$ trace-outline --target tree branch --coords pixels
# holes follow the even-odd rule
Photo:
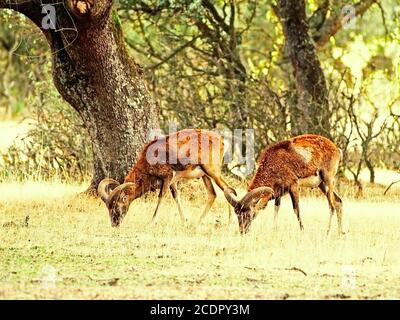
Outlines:
[[[319,31],[326,21],[327,15],[329,11],[330,5],[330,1],[328,0],[324,0],[319,6],[317,10],[316,9],[308,19],[308,23],[310,27],[312,33],[314,34]]]
[[[384,9],[380,2],[377,1],[376,4],[379,8],[381,12],[382,21],[385,31],[385,37],[387,38],[389,34],[389,33],[386,23],[386,17]]]
[[[390,184],[385,190],[384,193],[385,196],[387,193],[393,185],[399,183],[400,181],[400,180],[396,181],[395,181]]]
[[[168,9],[170,5],[169,1],[164,1],[161,5],[155,6],[150,6],[146,3],[143,1],[137,1],[133,4],[129,1],[125,0],[121,0],[120,3],[122,9],[127,10],[133,9],[133,10],[141,12],[154,16],[161,12],[162,10],[167,9]]]
[[[331,16],[325,20],[325,22],[321,28],[312,36],[316,44],[317,49],[320,49],[326,45],[330,38],[342,29],[343,25],[343,21],[345,21],[345,13],[341,10],[337,12],[332,12]],[[363,15],[372,5],[377,3],[377,0],[363,0],[354,5],[355,12],[355,16]]]
[[[210,12],[214,19],[228,35],[230,31],[230,29],[229,27],[224,20],[219,14],[215,7],[213,5],[209,0],[202,0],[202,5]]]
[[[157,68],[168,61],[180,52],[186,48],[192,45],[200,36],[195,36],[194,38],[187,42],[177,48],[163,59],[159,62],[153,65],[146,68],[147,69],[155,69]]]

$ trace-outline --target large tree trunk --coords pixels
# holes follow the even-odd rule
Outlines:
[[[304,0],[279,0],[275,10],[281,19],[287,47],[293,68],[294,75],[296,82],[298,97],[298,103],[292,107],[291,114],[291,122],[292,134],[313,133],[323,134],[329,136],[329,113],[328,92],[324,75],[320,63],[318,59],[313,41],[309,34],[309,28],[306,17]]]
[[[53,77],[55,85],[62,96],[81,116],[92,140],[94,164],[93,178],[89,190],[95,190],[99,181],[105,177],[110,177],[122,181],[134,162],[138,152],[142,147],[150,130],[158,127],[158,110],[148,92],[141,74],[141,69],[127,54],[117,16],[110,13],[113,0],[66,0],[66,6],[55,4],[56,12],[56,30],[44,30],[41,25],[43,17],[39,0],[23,1],[19,4],[15,1],[0,0],[0,8],[10,8],[25,14],[42,30],[48,41],[53,54]]]

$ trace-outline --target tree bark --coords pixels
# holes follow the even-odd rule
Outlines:
[[[56,29],[42,29],[42,20],[44,16],[39,0],[19,1],[0,0],[0,8],[10,8],[22,13],[32,20],[43,31],[52,51],[53,79],[56,87],[62,96],[81,116],[91,138],[94,164],[92,181],[88,191],[95,191],[99,182],[106,177],[111,177],[122,182],[125,176],[134,164],[137,155],[146,141],[146,136],[150,130],[158,127],[158,110],[149,93],[142,77],[142,69],[128,55],[116,14],[111,11],[113,0],[66,0],[64,4],[54,4],[56,11]],[[46,2],[50,4],[57,1],[51,0]]]
[[[283,29],[296,83],[298,98],[297,104],[292,107],[291,114],[291,129],[293,135],[308,133],[315,133],[329,136],[329,107],[328,92],[324,74],[319,61],[313,41],[309,34],[309,28],[306,17],[304,0],[280,0],[274,9],[280,18],[282,23]]]

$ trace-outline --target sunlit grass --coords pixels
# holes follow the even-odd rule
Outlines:
[[[328,298],[400,298],[400,226],[398,193],[377,201],[345,199],[345,230],[349,231],[343,238],[337,235],[336,220],[330,235],[326,236],[328,213],[326,198],[313,196],[301,197],[301,206],[305,232],[300,232],[288,198],[284,198],[279,218],[279,230],[272,233],[272,205],[263,211],[255,221],[249,234],[243,237],[238,235],[236,218],[229,222],[227,205],[220,193],[207,219],[199,225],[198,220],[205,201],[202,184],[198,181],[180,186],[188,223],[181,226],[175,204],[169,195],[163,204],[156,223],[151,223],[151,216],[155,206],[155,195],[133,203],[120,229],[111,229],[105,206],[98,200],[79,195],[86,185],[70,185],[59,183],[4,183],[0,185],[0,298],[174,298],[178,299],[199,298]],[[48,269],[54,268],[56,275],[48,282]]]

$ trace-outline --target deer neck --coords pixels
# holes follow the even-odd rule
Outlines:
[[[261,187],[269,187],[273,189],[274,189],[274,185],[267,177],[259,176],[255,175],[253,178],[250,182],[248,186],[248,191]]]
[[[130,190],[128,193],[130,200],[132,201],[140,197],[151,190],[152,188],[152,179],[150,175],[145,172],[142,168],[135,166],[134,168],[126,178],[124,183],[133,183],[134,185]]]

